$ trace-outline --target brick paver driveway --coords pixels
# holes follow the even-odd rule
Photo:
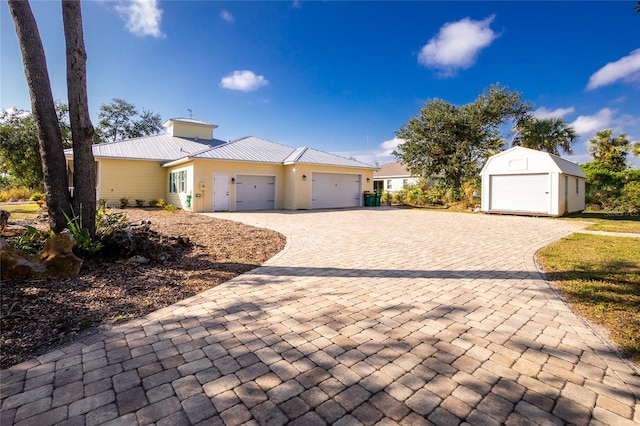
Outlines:
[[[212,215],[278,230],[288,236],[288,247],[266,265],[197,296],[74,345],[2,372],[2,424],[155,424],[160,425],[197,424],[403,424],[595,424],[620,425],[640,423],[640,377],[562,301],[538,273],[533,260],[535,250],[580,228],[578,223],[545,219],[459,214],[381,208],[342,211],[236,213]]]

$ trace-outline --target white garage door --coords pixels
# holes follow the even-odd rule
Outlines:
[[[247,210],[267,210],[275,208],[275,176],[270,176],[238,175],[236,178],[235,188],[236,192],[236,210],[240,211]]]
[[[548,174],[530,174],[528,175],[497,175],[491,176],[490,191],[490,210],[496,211],[543,213],[547,214],[550,213],[550,183]]]
[[[352,174],[324,173],[312,173],[312,209],[326,208],[359,207],[361,204],[361,179],[360,175]]]

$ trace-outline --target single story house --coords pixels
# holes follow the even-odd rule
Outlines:
[[[374,166],[312,148],[296,148],[250,136],[227,142],[213,138],[213,131],[218,125],[189,118],[174,118],[164,123],[168,133],[93,145],[96,171],[96,196],[111,206],[120,205],[120,198],[127,198],[132,206],[135,200],[163,199],[168,203],[192,212],[286,209],[307,209],[357,207],[363,206],[363,191],[372,191]],[[73,183],[73,151],[66,150],[69,179]]]
[[[374,173],[373,179],[374,181],[374,191],[380,192],[384,191],[392,193],[401,190],[407,185],[415,184],[419,182],[419,177],[413,176],[411,174],[401,162],[389,162],[381,165]]]
[[[482,185],[482,211],[490,213],[507,213],[552,216],[559,216],[569,213],[585,210],[585,174],[577,164],[552,154],[522,147],[514,147],[489,158],[481,171]]]

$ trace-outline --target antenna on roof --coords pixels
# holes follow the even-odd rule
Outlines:
[[[188,108],[187,110],[189,113],[189,117],[192,118],[193,118],[193,114],[192,109]]]

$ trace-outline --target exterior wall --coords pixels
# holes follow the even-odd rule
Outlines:
[[[289,171],[289,177],[288,181],[293,183],[287,186],[287,191],[286,196],[288,200],[294,200],[293,204],[289,201],[287,209],[291,209],[300,210],[311,209],[312,205],[311,193],[312,179],[313,172],[320,173],[339,173],[346,174],[361,175],[362,191],[373,191],[373,176],[374,170],[370,169],[357,169],[351,168],[301,164],[296,164],[291,166],[287,166]],[[303,180],[303,175],[307,177]]]
[[[558,209],[554,211],[554,215],[562,215],[566,213],[570,213],[583,211],[586,207],[585,200],[585,178],[570,175],[560,174],[558,177],[558,190],[557,197],[553,197],[557,202]],[[566,193],[567,195],[566,204],[565,202],[565,175],[567,179],[568,188]],[[577,189],[576,186],[576,180],[577,182]]]
[[[206,140],[212,139],[212,135],[213,133],[211,128],[207,126],[201,126],[187,123],[173,122],[171,126],[168,127],[168,133],[173,136],[191,138],[207,139]]]
[[[401,190],[404,188],[405,184],[410,185],[418,183],[419,178],[415,177],[376,177],[375,180],[376,182],[380,181],[382,184],[383,191],[393,193]],[[389,182],[392,185],[389,188]]]
[[[275,206],[276,210],[285,208],[284,203],[284,180],[284,166],[277,164],[261,164],[241,162],[201,160],[195,160],[193,166],[193,178],[191,188],[194,188],[192,203],[192,211],[197,212],[204,212],[213,211],[214,207],[213,186],[214,185],[213,178],[216,173],[228,175],[230,180],[229,189],[229,211],[235,211],[236,198],[235,189],[232,179],[235,179],[237,175],[254,175],[275,176],[275,191],[276,195]],[[174,169],[186,167],[183,164]],[[204,183],[204,189],[201,189],[201,183]],[[200,193],[200,197],[196,196]]]
[[[120,198],[127,197],[131,206],[135,204],[136,199],[144,200],[146,205],[151,199],[165,198],[168,191],[168,175],[166,170],[159,162],[153,161],[122,159],[98,159],[97,192],[97,198],[106,200],[108,206],[119,206]]]
[[[166,194],[165,198],[166,202],[184,210],[193,211],[193,206],[195,201],[194,180],[193,181],[194,169],[193,162],[174,167],[169,169],[165,168],[166,178],[166,186],[165,190]],[[169,182],[169,176],[171,172],[187,171],[186,192],[170,193]],[[187,200],[187,196],[191,196],[191,206],[188,206]]]

